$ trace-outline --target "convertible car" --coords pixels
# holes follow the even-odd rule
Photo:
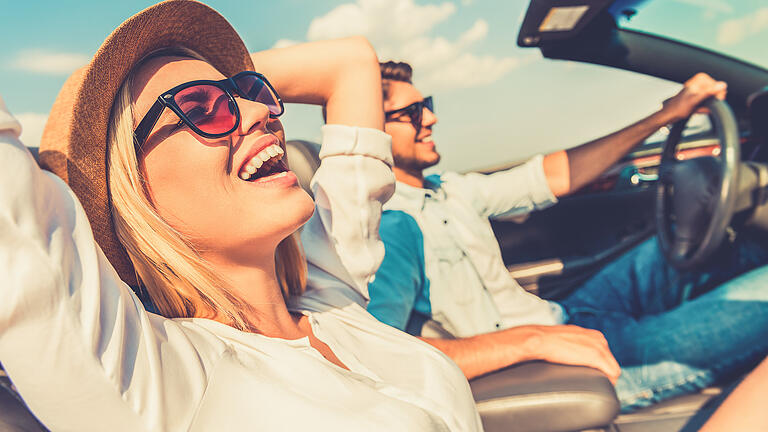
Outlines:
[[[659,131],[592,184],[547,209],[521,218],[491,221],[509,271],[528,290],[550,300],[563,298],[611,260],[656,234],[670,263],[684,270],[703,267],[722,244],[739,236],[765,237],[768,232],[768,100],[768,69],[682,41],[632,29],[649,9],[668,7],[668,2],[627,0],[532,0],[520,27],[517,42],[520,47],[540,50],[547,61],[565,60],[619,69],[661,81],[682,83],[699,71],[729,83],[727,101],[708,101],[705,113]],[[480,377],[470,381],[486,431],[567,431],[594,430],[632,432],[696,431],[739,379],[628,414],[619,414],[619,406],[608,380],[590,369],[532,362]],[[317,144],[293,140],[288,161],[306,188],[317,163]],[[421,335],[452,337],[435,323],[427,321]],[[483,170],[487,174],[516,165],[512,163]],[[556,108],[545,121],[557,122]]]
[[[766,236],[768,228],[768,69],[699,47],[626,27],[627,18],[643,15],[646,6],[661,3],[624,0],[532,0],[519,30],[518,46],[540,50],[545,58],[595,64],[680,83],[701,70],[730,84],[726,102],[710,101],[705,105],[707,113],[660,131],[589,186],[548,209],[517,219],[492,221],[509,271],[526,289],[548,299],[561,299],[613,258],[655,234],[669,262],[683,270],[705,266],[716,248],[738,236]],[[594,369],[532,362],[474,379],[470,382],[485,427],[488,432],[513,431],[567,431],[660,432],[698,429],[738,379],[629,414],[619,414],[619,404],[609,380]],[[0,431],[45,431],[28,410],[0,369]],[[317,144],[291,140],[288,161],[305,188],[319,163]],[[423,335],[453,337],[434,323],[425,323]],[[515,165],[510,164],[486,170],[491,172]]]
[[[696,114],[690,119],[660,131],[589,186],[548,209],[531,215],[525,220],[497,220],[492,223],[510,272],[525,288],[545,298],[558,299],[564,297],[612,259],[651,236],[656,235],[669,262],[681,269],[702,268],[720,245],[741,235],[765,239],[768,226],[766,204],[768,173],[768,69],[714,51],[650,33],[629,29],[642,26],[643,13],[670,7],[670,2],[648,1],[607,1],[533,0],[520,29],[517,42],[520,47],[539,49],[546,59],[584,62],[681,83],[701,70],[729,84],[726,103],[709,101],[707,115]],[[558,431],[588,429],[619,431],[696,431],[722,400],[728,389],[738,381],[722,383],[697,394],[677,398],[636,412],[598,421],[599,415],[610,415],[607,409],[599,413],[586,408],[587,396],[569,406],[567,413],[554,406],[556,397],[562,397],[555,385],[544,378],[539,382],[542,395],[534,405],[540,408],[552,402],[551,410],[523,418],[526,426],[515,430]],[[513,401],[509,391],[496,386],[490,396],[485,386],[501,384],[487,376],[472,384],[487,431],[511,430],[502,410],[485,411],[485,402]],[[498,373],[507,375],[503,385],[514,385],[513,369]],[[518,418],[531,410],[521,403]],[[572,414],[573,424],[558,421]],[[594,414],[589,425],[585,413]]]

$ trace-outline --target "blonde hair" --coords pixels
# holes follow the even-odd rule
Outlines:
[[[117,236],[131,259],[139,281],[160,313],[169,318],[220,317],[236,328],[247,331],[257,331],[248,318],[251,309],[233,293],[230,286],[198,252],[189,238],[173,228],[160,217],[149,198],[143,174],[140,169],[134,145],[133,124],[133,110],[131,100],[132,73],[121,87],[113,104],[108,134],[107,173],[111,198],[110,203]],[[278,245],[275,256],[277,278],[286,301],[303,293],[306,282],[306,262],[295,232]],[[183,56],[199,57],[181,50]]]

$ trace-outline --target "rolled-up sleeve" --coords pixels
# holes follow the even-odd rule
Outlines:
[[[535,210],[540,210],[556,203],[557,199],[550,189],[544,172],[542,155],[537,155],[522,165],[490,174],[471,173],[463,175],[452,173],[445,174],[443,178],[448,188],[458,183],[464,195],[471,198],[472,203],[478,213],[489,218],[523,215]]]
[[[323,130],[323,141],[320,153],[321,163],[311,183],[316,203],[316,211],[301,233],[309,267],[309,287],[319,289],[326,288],[330,285],[339,286],[332,281],[340,281],[355,293],[355,300],[364,305],[368,299],[368,283],[372,281],[384,255],[384,248],[379,236],[379,226],[383,204],[393,195],[395,179],[392,172],[391,137],[380,130],[337,125],[324,125]]]

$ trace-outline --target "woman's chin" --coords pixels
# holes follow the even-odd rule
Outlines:
[[[281,231],[289,235],[298,230],[314,215],[315,204],[312,198],[302,188],[296,188],[287,193],[282,201],[281,209],[279,213],[282,227]]]
[[[299,209],[302,215],[301,222],[297,228],[297,229],[304,225],[311,218],[314,213],[315,209],[315,203],[311,196],[302,189],[303,194],[301,208]]]

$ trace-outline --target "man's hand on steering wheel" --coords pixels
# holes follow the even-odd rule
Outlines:
[[[699,73],[687,81],[682,89],[678,94],[664,102],[661,110],[633,124],[606,136],[575,147],[546,155],[543,162],[545,175],[550,189],[555,196],[560,197],[582,188],[592,182],[639,144],[662,127],[689,117],[703,101],[713,96],[721,99],[725,98],[727,86],[724,82],[718,81],[703,73]]]
[[[662,111],[666,113],[669,117],[669,123],[676,122],[688,118],[693,112],[697,110],[701,103],[708,98],[713,96],[721,100],[725,99],[727,91],[727,84],[722,81],[718,81],[714,79],[706,73],[698,73],[684,83],[683,89],[676,95],[664,101]]]
[[[741,160],[738,123],[730,107],[723,101],[727,88],[725,84],[717,81],[701,72],[686,82],[683,91],[664,103],[665,120],[677,119],[670,131],[661,153],[656,198],[656,224],[658,241],[661,249],[670,264],[681,270],[694,270],[706,264],[725,238],[734,212],[739,189]],[[703,106],[702,111],[708,113],[720,147],[718,155],[682,160],[677,157],[678,146],[682,141],[684,131],[690,115],[697,110],[697,106]]]

